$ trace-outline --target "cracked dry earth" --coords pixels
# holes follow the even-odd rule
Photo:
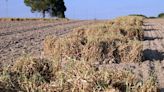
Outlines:
[[[88,25],[96,22],[96,21],[78,20],[45,20],[39,20],[31,21],[33,20],[29,20],[27,21],[0,21],[0,60],[1,66],[3,63],[3,66],[7,65],[10,63],[11,63],[20,57],[24,55],[40,56],[42,55],[43,45],[43,40],[44,40],[46,36],[51,35],[57,35],[57,36],[65,34],[72,30],[74,28],[79,27],[82,25]]]
[[[96,21],[82,21],[71,20],[67,21],[26,21],[4,22],[0,22],[0,63],[7,64],[12,62],[24,54],[28,54],[36,56],[38,55],[40,56],[43,49],[42,44],[43,41],[46,36],[51,35],[58,35],[58,36],[69,32],[74,28],[79,27],[83,25],[88,25],[94,23],[96,23]],[[164,92],[164,19],[146,19],[144,23],[144,30],[145,28],[144,34],[143,49],[144,53],[144,58],[145,60],[141,63],[140,64],[134,63],[126,63],[116,64],[106,65],[111,69],[126,69],[130,70],[145,80],[145,81],[152,76],[156,78],[157,85],[159,86],[161,92]]]

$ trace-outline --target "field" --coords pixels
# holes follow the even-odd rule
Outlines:
[[[36,55],[34,56],[39,56],[42,54],[41,52],[43,48],[42,47],[42,42],[47,35],[59,35],[64,34],[70,31],[71,31],[71,29],[78,27],[82,25],[88,25],[92,23],[94,23],[94,21],[76,20],[55,20],[46,20],[40,19],[42,20],[30,20],[20,21],[14,20],[16,21],[9,21],[11,20],[5,21],[1,20],[0,30],[0,40],[1,38],[0,45],[0,59],[1,63],[4,62],[6,62],[3,64],[7,64],[12,62],[16,59],[25,54]]]
[[[121,17],[111,20],[79,20],[57,19],[0,19],[0,82],[0,90],[4,92],[16,92],[20,91],[31,92],[97,92],[153,92],[164,91],[164,64],[163,60],[164,58],[163,53],[164,49],[163,38],[163,33],[164,19],[146,19],[142,17],[134,16],[127,16],[125,17]]]

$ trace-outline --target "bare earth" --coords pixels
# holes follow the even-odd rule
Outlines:
[[[92,23],[95,23],[95,21],[78,20],[60,21],[54,20],[56,21],[42,21],[38,20],[33,21],[29,20],[31,21],[14,21],[10,22],[6,21],[7,22],[0,21],[0,60],[3,65],[7,65],[7,64],[11,63],[21,56],[26,55],[38,56],[42,55],[43,45],[42,46],[44,38],[49,35],[61,35],[67,33],[73,29],[74,28],[79,27],[82,25],[88,25]]]
[[[144,62],[148,62],[149,67],[150,71],[149,72],[153,74],[157,77],[158,86],[160,87],[163,92],[164,90],[164,20],[162,19],[149,19],[151,20],[146,20],[145,23],[145,30],[146,28],[144,35],[145,35],[144,48],[143,46],[144,52],[144,56],[146,61]]]
[[[28,54],[38,56],[42,55],[42,49],[43,51],[42,43],[45,37],[49,35],[62,35],[72,30],[70,29],[84,25],[88,25],[92,23],[95,23],[97,21],[79,21],[72,20],[68,21],[62,21],[56,22],[50,21],[52,22],[41,21],[23,22],[25,21],[17,22],[0,22],[0,63],[7,64],[12,62],[19,57],[25,54]],[[148,78],[155,77],[156,79],[157,85],[161,88],[161,92],[164,92],[164,19],[147,19],[149,20],[145,20],[144,27],[145,28],[144,35],[145,35],[143,43],[144,59],[143,63],[138,64],[132,63],[124,64],[126,63],[119,64],[115,64],[107,65],[107,67],[115,69],[121,69],[119,70],[125,69],[130,70],[145,80],[150,79]]]

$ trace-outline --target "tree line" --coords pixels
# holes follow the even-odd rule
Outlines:
[[[149,17],[145,15],[139,14],[131,14],[128,16],[140,16],[146,18],[164,18],[164,13],[160,13],[160,14],[157,15],[159,16],[151,16]]]

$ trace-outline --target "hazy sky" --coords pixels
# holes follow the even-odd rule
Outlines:
[[[132,14],[143,14],[149,16],[157,16],[159,13],[164,12],[164,0],[65,0],[65,2],[67,9],[66,13],[66,17],[70,18],[79,19],[95,19],[93,18],[102,19],[108,19],[113,18],[119,16],[127,15]],[[5,1],[7,0],[0,0],[0,17],[40,17],[41,15],[37,13],[32,14],[30,11],[30,8],[25,6],[23,2],[25,0],[8,0],[8,5]]]

